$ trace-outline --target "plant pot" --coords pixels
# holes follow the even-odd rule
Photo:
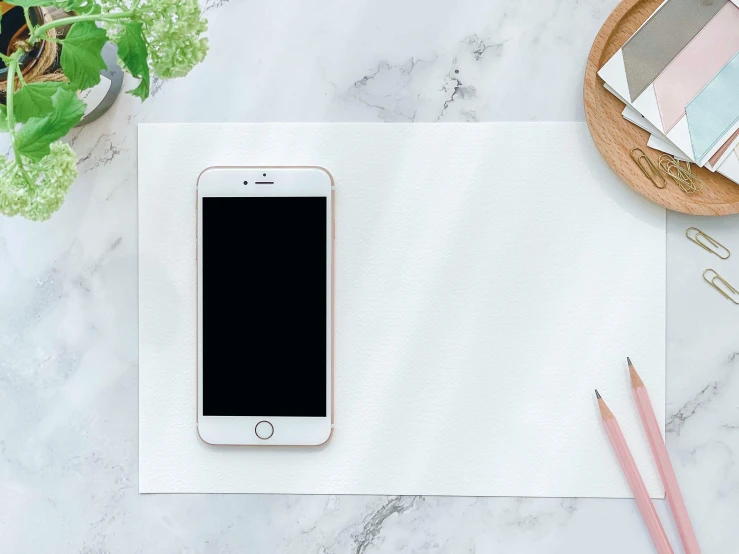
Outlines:
[[[0,10],[2,17],[0,37],[0,52],[9,56],[15,49],[17,42],[28,38],[28,30],[23,12],[23,8],[0,2]],[[40,41],[31,51],[26,53],[21,59],[21,70],[24,76],[36,65],[48,46],[48,42]],[[30,8],[29,15],[31,20],[34,25],[44,20],[44,14],[41,8]],[[7,68],[4,62],[0,59],[0,80],[3,84],[2,88],[4,92],[7,76]]]
[[[101,71],[101,80],[99,84],[92,88],[79,93],[80,98],[88,105],[85,114],[80,122],[77,126],[81,126],[96,120],[109,110],[119,95],[122,87],[123,77],[123,71],[117,63],[117,49],[114,43],[107,42],[103,48],[102,52],[102,56],[108,68]]]
[[[93,88],[80,92],[79,96],[88,105],[85,114],[78,126],[82,126],[99,118],[112,106],[121,90],[124,73],[117,63],[117,51],[115,45],[107,43],[103,49],[102,55],[107,66],[106,70],[101,71],[101,82]],[[66,81],[59,62],[63,43],[41,40],[21,58],[20,69],[26,83],[37,82]],[[28,38],[28,30],[22,8],[10,5],[5,2],[0,2],[0,11],[2,11],[2,22],[0,34],[0,52],[7,55],[14,51],[17,42]],[[53,20],[58,20],[73,15],[57,8],[36,8],[29,9],[29,14],[32,24],[36,25]],[[0,59],[0,94],[4,104],[4,95],[7,85],[7,69]],[[69,26],[61,26],[50,30],[51,36],[62,40],[69,30]]]

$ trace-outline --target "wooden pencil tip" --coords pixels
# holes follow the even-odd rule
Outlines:
[[[599,393],[597,389],[595,389],[595,394],[598,399],[601,399],[601,395]]]
[[[629,368],[630,379],[632,388],[644,387],[644,384],[634,367],[629,358],[627,357]]]
[[[629,366],[629,367],[633,367],[633,365],[630,359],[631,358],[627,356],[627,362]]]
[[[601,414],[602,419],[614,418],[613,414],[604,401],[596,389],[597,400],[598,404]]]

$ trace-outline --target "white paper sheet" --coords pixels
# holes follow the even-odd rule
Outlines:
[[[724,162],[719,169],[719,172],[734,182],[739,184],[739,155],[735,150]]]
[[[669,154],[679,160],[688,161],[686,156],[677,148],[671,143],[655,135],[650,135],[650,138],[648,139],[647,146],[658,151]]]
[[[661,424],[664,418],[665,321],[665,212],[621,183],[598,154],[584,124],[341,124],[143,125],[139,126],[140,492],[211,492],[629,497],[629,491],[601,426],[592,390],[597,387],[618,416],[651,495],[664,495],[630,393],[624,356],[630,355],[647,384]],[[336,420],[333,438],[321,449],[212,447],[201,442],[196,433],[196,338],[195,183],[200,170],[212,165],[320,165],[332,171],[336,182]]]

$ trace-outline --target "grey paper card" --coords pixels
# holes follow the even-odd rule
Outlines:
[[[659,75],[675,57],[730,0],[668,0],[622,48],[625,70],[631,101],[635,100]]]

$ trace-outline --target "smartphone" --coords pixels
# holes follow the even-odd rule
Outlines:
[[[198,327],[197,426],[200,439],[212,445],[269,445],[318,446],[329,440],[333,427],[333,320],[334,184],[331,174],[321,167],[210,167],[199,175],[197,186]]]

